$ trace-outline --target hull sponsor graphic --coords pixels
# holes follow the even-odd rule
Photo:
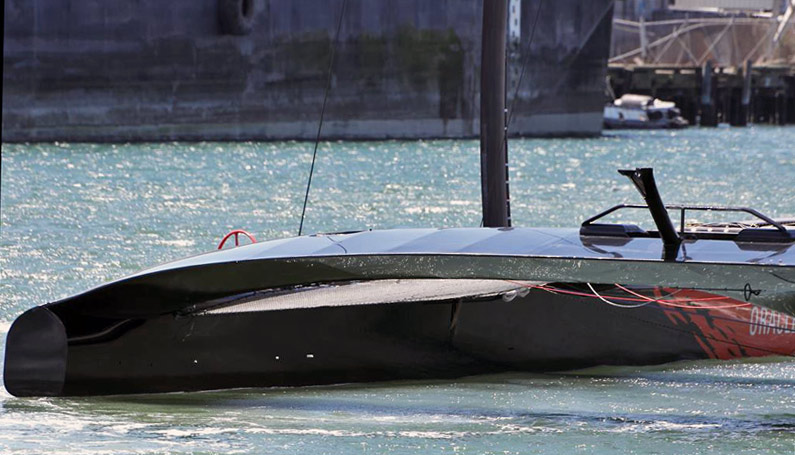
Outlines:
[[[795,318],[772,310],[729,298],[724,298],[713,305],[680,305],[674,306],[658,304],[673,325],[688,329],[692,332],[696,340],[710,358],[723,359],[776,355],[795,355]],[[657,298],[673,295],[680,301],[701,301],[720,296],[702,291],[692,290],[662,288],[654,291]]]

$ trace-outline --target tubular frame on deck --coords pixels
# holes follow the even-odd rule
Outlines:
[[[765,17],[744,17],[734,16],[673,19],[656,21],[634,21],[617,18],[613,20],[614,33],[610,63],[661,64],[692,65],[701,66],[711,59],[723,66],[739,66],[749,59],[758,65],[775,60],[775,51],[781,46],[783,37],[792,30],[791,24],[793,17],[790,6],[788,13],[781,16]],[[637,35],[637,46],[628,50],[619,51],[616,31]],[[758,32],[739,35],[738,29],[748,27]],[[727,48],[729,52],[720,52]]]

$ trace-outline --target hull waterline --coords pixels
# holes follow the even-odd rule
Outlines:
[[[190,314],[168,314],[151,318],[96,322],[92,333],[69,337],[63,321],[74,318],[64,309],[35,308],[18,319],[9,333],[5,379],[7,390],[16,395],[96,395],[218,389],[238,387],[293,386],[402,379],[445,378],[500,371],[557,371],[600,365],[648,365],[678,360],[795,354],[795,318],[735,301],[721,300],[720,309],[707,309],[691,302],[689,308],[652,302],[639,308],[612,306],[597,299],[533,289],[520,296],[515,289],[488,296],[439,300],[267,309],[246,303]],[[48,339],[45,350],[30,351],[28,341]],[[713,294],[689,291],[696,301],[717,297]],[[655,290],[649,296],[670,295],[677,290]],[[689,301],[679,294],[678,301]]]
[[[444,378],[507,370],[554,371],[603,364],[623,365],[664,363],[672,360],[795,354],[795,320],[790,316],[795,282],[792,245],[754,245],[753,249],[730,241],[724,256],[704,239],[687,243],[678,262],[659,260],[660,239],[584,239],[569,230],[515,229],[453,229],[381,231],[313,236],[257,244],[177,261],[27,312],[15,321],[8,336],[4,379],[8,390],[14,395],[89,395],[337,383],[414,378]],[[571,255],[542,255],[546,249]]]

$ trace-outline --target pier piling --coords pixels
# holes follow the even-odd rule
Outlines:
[[[714,126],[720,123],[727,123],[733,126],[744,126],[749,123],[782,125],[795,123],[795,67],[790,65],[775,65],[757,66],[748,61],[740,67],[717,67],[708,61],[704,66],[660,65],[609,65],[608,72],[611,88],[617,98],[628,93],[648,95],[664,100],[675,102],[691,125]]]
[[[743,83],[738,115],[735,119],[734,126],[746,126],[748,117],[751,95],[752,73],[752,63],[749,59],[745,65],[743,73]]]
[[[714,102],[714,97],[715,87],[712,82],[713,80],[713,70],[711,61],[707,61],[703,67],[702,72],[701,106],[700,121],[700,126],[718,126],[717,117]]]

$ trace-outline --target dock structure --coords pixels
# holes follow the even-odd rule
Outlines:
[[[5,1],[3,69],[2,140],[6,142],[64,141],[118,142],[187,140],[191,141],[314,140],[331,73],[322,137],[326,139],[371,139],[466,138],[478,136],[482,0],[433,1],[421,0],[148,0],[9,0]],[[604,82],[610,45],[614,0],[515,0],[509,2],[510,36],[508,84],[512,136],[596,136],[601,134]]]
[[[615,96],[631,93],[648,95],[675,102],[691,125],[716,126],[722,122],[741,127],[749,123],[782,125],[795,122],[795,19],[795,0],[767,1],[671,0],[667,1],[617,0],[611,40],[611,56],[608,61],[608,81]]]
[[[749,123],[782,125],[795,123],[795,65],[774,65],[754,66],[748,60],[743,66],[717,66],[707,62],[703,66],[689,65],[651,65],[609,64],[608,69],[608,83],[616,97],[629,93],[648,95],[665,100],[675,102],[691,125],[714,126],[721,122],[736,126],[743,126]]]

